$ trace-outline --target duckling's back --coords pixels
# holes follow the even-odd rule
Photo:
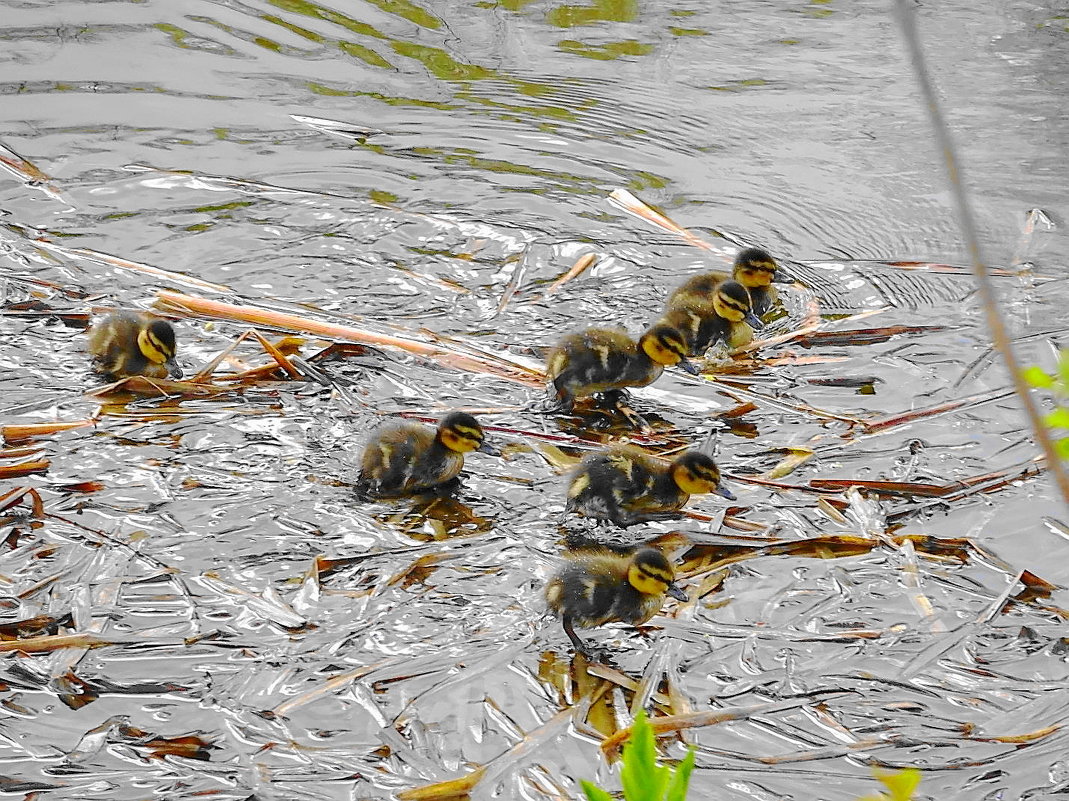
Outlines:
[[[710,304],[717,287],[732,277],[726,273],[714,271],[693,276],[684,282],[671,293],[668,300],[669,304],[679,299],[686,298],[692,302],[698,302],[703,299]]]
[[[630,360],[637,356],[637,345],[624,328],[589,328],[565,336],[550,352],[547,359],[547,373],[551,380],[570,372],[586,367],[598,367],[605,372],[618,372],[626,367]]]

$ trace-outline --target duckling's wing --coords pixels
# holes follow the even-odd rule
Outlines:
[[[415,468],[419,452],[427,448],[432,437],[424,434],[422,430],[406,424],[394,424],[381,428],[368,442],[363,455],[360,481],[373,486],[380,492],[398,491],[404,488]]]

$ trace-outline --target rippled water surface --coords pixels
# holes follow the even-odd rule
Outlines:
[[[0,422],[6,426],[65,421],[85,424],[45,436],[5,428],[0,496],[0,793],[41,798],[387,799],[437,781],[474,775],[473,798],[576,799],[581,777],[618,786],[598,743],[643,704],[666,714],[748,708],[738,721],[694,728],[662,741],[666,759],[697,746],[694,799],[853,799],[874,789],[870,766],[923,768],[921,798],[1042,799],[1069,793],[1066,617],[1069,547],[1063,514],[996,363],[968,274],[903,269],[901,262],[967,264],[937,157],[888,2],[647,0],[412,2],[408,0],[147,0],[143,2],[0,0],[0,154],[37,165],[0,171]],[[268,377],[211,398],[92,398],[83,331],[88,315],[116,307],[151,307],[161,287],[535,364],[562,331],[594,322],[644,328],[673,284],[699,269],[724,268],[741,242],[766,246],[794,277],[768,337],[820,321],[825,331],[918,326],[864,346],[853,336],[772,344],[730,366],[731,385],[672,374],[634,396],[658,452],[709,440],[739,499],[694,498],[694,518],[627,531],[632,541],[680,530],[699,544],[675,549],[692,602],[668,606],[646,631],[611,626],[585,635],[611,652],[613,669],[575,664],[559,626],[545,617],[541,592],[564,540],[562,473],[584,446],[628,435],[626,427],[538,414],[540,387],[385,347],[320,362],[322,382]],[[1065,338],[1069,11],[1053,3],[988,0],[920,6],[923,39],[962,155],[989,262],[1011,273],[997,280],[1024,360],[1049,367]],[[461,496],[427,506],[359,503],[352,490],[361,444],[382,418],[404,412],[430,420],[450,408],[477,410],[502,456],[472,455]],[[192,375],[249,326],[179,313],[180,362]],[[625,188],[710,244],[706,250],[624,212],[607,197]],[[910,482],[940,489],[944,497],[842,490],[827,479]],[[219,370],[234,373],[268,361],[250,339]],[[586,252],[599,254],[594,267],[550,294],[546,288]],[[878,421],[964,399],[962,407],[908,421]],[[308,336],[300,352],[307,360],[328,342]],[[777,474],[788,449],[810,458]]]

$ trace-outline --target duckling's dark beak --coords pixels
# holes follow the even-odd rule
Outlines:
[[[747,323],[755,330],[761,330],[764,326],[764,324],[751,310],[745,314],[744,321]]]
[[[700,371],[698,367],[691,362],[687,358],[682,358],[677,365],[692,375],[699,375]]]
[[[477,449],[478,452],[496,456],[502,455],[499,449],[484,440]]]
[[[680,601],[685,602],[689,600],[689,599],[685,592],[674,583],[669,585],[666,594]]]
[[[736,496],[729,490],[725,487],[721,485],[717,487],[714,491],[714,493],[732,501],[737,500]]]
[[[166,363],[170,376],[175,379],[181,379],[184,374],[182,369],[174,359],[169,359]]]

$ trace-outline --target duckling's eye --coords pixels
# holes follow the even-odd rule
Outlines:
[[[458,425],[453,427],[453,433],[459,438],[467,440],[481,445],[484,435],[481,429],[476,429],[466,426]]]
[[[718,298],[720,302],[729,308],[734,310],[742,314],[744,314],[749,311],[749,306],[744,305],[733,299],[723,294],[718,294]]]
[[[159,351],[165,354],[171,354],[172,352],[170,345],[162,341],[149,329],[147,336],[151,344]]]

